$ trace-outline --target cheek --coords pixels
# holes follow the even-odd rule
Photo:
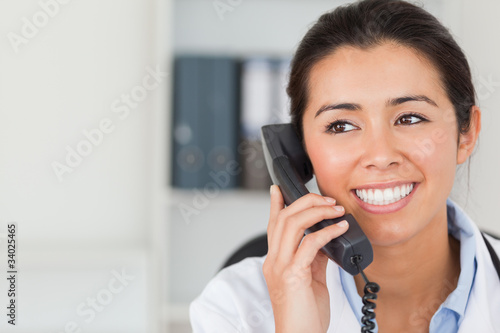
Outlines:
[[[456,168],[457,154],[456,140],[453,131],[444,132],[440,128],[421,136],[405,142],[405,154],[408,161],[405,166],[399,169],[405,171],[409,170],[407,176],[420,175],[423,179],[429,192],[426,194],[436,199],[442,199],[448,196],[453,186]]]
[[[321,194],[339,198],[340,190],[347,188],[347,181],[351,178],[353,169],[358,158],[344,146],[335,144],[326,140],[317,141],[308,146],[308,153],[313,165],[315,175]]]
[[[445,132],[441,127],[436,127],[436,128],[422,136],[409,140],[405,144],[406,148],[406,153],[409,158],[414,164],[424,166],[428,169],[438,171],[442,169],[449,171],[450,166],[454,169],[456,163],[457,153],[456,141],[452,132],[452,131]]]
[[[428,164],[429,171],[428,174],[434,177],[435,183],[439,184],[441,192],[447,197],[453,186],[456,168],[456,147],[452,141],[445,143],[441,143],[436,146],[435,153],[431,155]]]

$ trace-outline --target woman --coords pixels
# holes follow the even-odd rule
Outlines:
[[[321,247],[347,230],[347,223],[339,223],[302,237],[305,229],[324,219],[340,217],[346,213],[354,215],[373,246],[374,260],[365,270],[367,277],[380,285],[376,307],[376,332],[493,332],[500,330],[500,283],[491,258],[478,228],[456,204],[448,199],[453,185],[457,165],[465,163],[473,151],[481,128],[481,113],[476,104],[469,66],[462,51],[445,28],[432,16],[421,8],[402,1],[369,0],[338,8],[322,16],[304,37],[293,59],[288,92],[291,99],[292,121],[310,158],[321,194],[308,194],[285,208],[279,187],[271,186],[271,208],[268,229],[269,250],[266,257],[248,259],[221,272],[190,307],[194,332],[356,332],[361,328],[361,298],[365,283],[360,275],[352,277],[318,251]],[[488,238],[499,253],[500,242]]]

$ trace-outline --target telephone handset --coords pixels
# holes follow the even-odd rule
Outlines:
[[[304,184],[313,178],[311,163],[292,125],[288,123],[263,126],[261,130],[263,149],[267,167],[273,183],[279,186],[286,205],[290,204],[309,192]],[[339,237],[332,240],[321,249],[323,253],[352,275],[356,275],[373,261],[373,250],[371,244],[355,219],[350,213],[339,218],[323,220],[306,230],[305,235],[346,219],[350,225],[348,231]]]

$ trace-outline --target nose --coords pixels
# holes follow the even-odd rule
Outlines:
[[[365,148],[361,159],[361,163],[364,168],[372,169],[385,170],[392,168],[396,168],[403,164],[404,158],[401,148],[401,144],[400,139],[393,134],[390,129],[374,129],[365,132],[364,138],[365,142],[364,146]]]

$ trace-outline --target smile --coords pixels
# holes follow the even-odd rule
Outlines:
[[[386,205],[391,204],[397,202],[401,200],[407,196],[413,191],[414,187],[414,183],[409,183],[389,188],[381,189],[373,189],[369,188],[363,189],[356,189],[355,192],[358,198],[364,202],[373,205]]]

